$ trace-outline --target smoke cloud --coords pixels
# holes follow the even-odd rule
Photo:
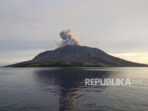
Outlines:
[[[69,30],[64,31],[63,30],[60,34],[59,47],[63,47],[67,45],[80,45],[80,43],[72,33],[72,31],[68,29]]]

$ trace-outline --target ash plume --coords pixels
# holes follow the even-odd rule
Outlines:
[[[63,31],[60,33],[60,39],[58,43],[59,45],[59,47],[63,47],[67,45],[80,45],[80,43],[72,33],[72,31],[68,29],[69,30]]]

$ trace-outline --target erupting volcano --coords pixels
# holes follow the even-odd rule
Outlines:
[[[71,30],[65,30],[67,31],[62,31],[60,34],[60,39],[58,43],[58,48],[54,50],[51,50],[43,52],[39,54],[31,60],[20,63],[9,65],[11,67],[69,67],[67,66],[76,67],[90,67],[88,66],[95,67],[123,67],[146,66],[148,65],[132,62],[115,57],[112,56],[101,50],[97,48],[93,48],[85,46],[80,45],[80,43],[72,33]]]

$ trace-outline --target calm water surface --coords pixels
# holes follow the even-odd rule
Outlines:
[[[0,111],[148,111],[148,68],[132,68],[127,68],[0,68]],[[85,86],[84,82],[85,78],[129,78],[133,81],[131,86],[109,86],[105,87],[101,86]]]

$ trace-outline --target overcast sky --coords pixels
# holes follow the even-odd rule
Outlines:
[[[43,51],[57,48],[57,41],[59,37],[59,33],[63,30],[67,29],[71,29],[80,41],[82,45],[86,45],[92,47],[96,47],[101,49],[113,55],[137,62],[148,63],[148,0],[0,0],[0,63],[1,65],[24,61],[25,60],[31,59],[37,54]]]

